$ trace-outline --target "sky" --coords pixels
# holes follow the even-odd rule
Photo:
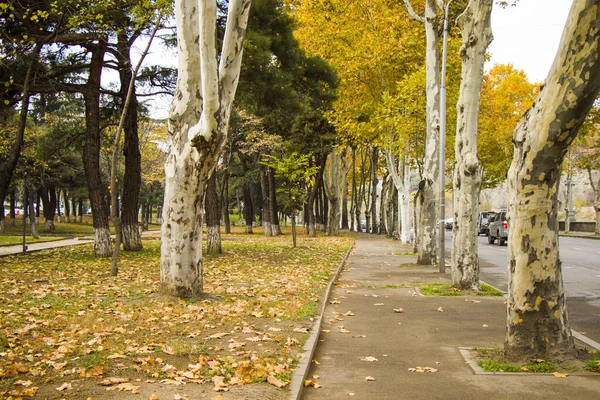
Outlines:
[[[572,1],[568,0],[519,0],[516,6],[504,8],[494,5],[491,22],[494,39],[487,51],[491,54],[491,60],[485,67],[488,71],[494,63],[511,64],[515,67],[524,71],[531,82],[543,82],[553,62]]]
[[[573,0],[519,0],[516,6],[503,8],[495,4],[493,9],[491,22],[494,39],[487,50],[492,59],[484,65],[487,72],[494,64],[511,64],[515,67],[524,71],[531,82],[544,82],[555,56],[570,7]],[[147,63],[176,66],[176,51],[155,50],[147,58]],[[157,118],[166,118],[170,104],[170,97],[163,96],[153,101],[153,115]],[[144,44],[138,44],[138,48],[142,48]]]

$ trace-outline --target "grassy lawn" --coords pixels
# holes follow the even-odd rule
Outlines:
[[[12,235],[4,235],[0,234],[0,246],[18,245],[22,244],[23,240],[22,236]],[[36,239],[32,236],[26,236],[26,243],[28,244],[35,243],[39,243],[58,240],[64,239],[64,237],[56,236],[42,236],[38,239]]]
[[[196,383],[208,385],[208,390],[262,382],[288,382],[312,322],[310,318],[316,315],[325,287],[354,239],[352,234],[336,237],[299,237],[297,249],[291,248],[291,236],[269,237],[237,233],[224,236],[222,255],[205,257],[203,266],[206,297],[195,300],[181,300],[159,294],[159,241],[144,241],[144,251],[122,253],[119,277],[110,277],[110,259],[94,258],[91,244],[32,253],[26,257],[4,257],[0,263],[0,365],[0,398],[23,395],[25,391],[41,398],[86,398],[92,393],[123,397],[98,385],[102,378],[119,377],[129,380],[128,385],[140,387],[151,382],[179,385]],[[73,390],[55,391],[62,385],[72,385]],[[131,386],[118,388],[128,392]]]
[[[490,296],[503,296],[503,293],[486,284],[480,284],[481,291],[463,291],[458,289],[452,288],[451,283],[445,282],[432,282],[422,285],[417,285],[422,294],[428,296],[460,296],[467,295]]]
[[[43,231],[44,227],[44,222],[42,218],[37,226],[39,234],[43,237],[62,236],[70,236],[93,235],[93,229],[92,222],[90,216],[85,216],[82,223],[76,223],[72,222],[68,223],[64,222],[55,222],[56,231],[49,233]],[[22,234],[23,227],[22,226],[22,220],[17,219],[15,227],[5,224],[5,231],[6,235],[18,235]],[[149,230],[160,230],[160,224],[153,223],[155,224],[149,224]],[[30,233],[30,226],[28,220],[27,228],[27,232]],[[111,222],[110,225],[111,232],[115,233]]]

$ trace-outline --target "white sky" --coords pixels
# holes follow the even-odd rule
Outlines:
[[[554,59],[571,4],[573,0],[520,0],[515,7],[502,8],[494,4],[491,23],[494,39],[487,51],[491,54],[491,62],[486,63],[486,71],[495,63],[510,64],[519,69],[524,70],[531,82],[543,82],[545,79]]]
[[[519,0],[516,6],[504,8],[494,5],[492,16],[492,28],[494,39],[487,51],[491,56],[491,61],[487,62],[485,67],[488,71],[495,63],[510,64],[526,73],[531,82],[544,82],[555,56],[572,0]],[[153,50],[145,60],[145,64],[159,64],[176,66],[176,54],[174,50],[166,51],[153,45]],[[170,97],[163,96],[152,101],[153,109],[152,113],[155,117],[163,118],[167,116],[170,103]],[[141,49],[144,45],[141,40],[136,46]]]

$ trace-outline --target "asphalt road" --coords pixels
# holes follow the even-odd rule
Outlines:
[[[569,319],[572,328],[595,341],[600,343],[600,241],[586,238],[559,237],[560,252],[563,268],[563,281],[567,295],[567,304],[569,311]],[[487,237],[480,236],[478,251],[480,263],[480,280],[507,293],[508,287],[507,246],[500,246],[496,244],[488,244]],[[451,242],[451,232],[446,230],[446,253],[450,260]]]

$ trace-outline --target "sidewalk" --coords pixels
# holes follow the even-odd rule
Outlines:
[[[39,243],[27,243],[27,253],[48,249],[93,243],[93,239],[83,238],[72,238],[70,239],[59,240]],[[22,244],[9,246],[0,246],[0,257],[12,255],[22,254],[23,250]],[[160,237],[160,230],[153,230],[151,231],[144,231],[140,234],[143,236],[155,236]]]
[[[27,243],[27,253],[48,249],[85,244],[89,243],[93,243],[93,240],[72,238],[73,239],[65,239],[61,240],[38,243]],[[22,244],[18,245],[10,246],[4,246],[0,247],[0,257],[11,255],[22,254],[23,250]]]
[[[458,350],[459,347],[497,347],[503,345],[505,329],[505,299],[501,297],[423,297],[403,285],[418,282],[449,280],[450,274],[441,275],[434,267],[402,267],[398,265],[414,262],[415,256],[392,255],[412,250],[397,243],[378,236],[361,234],[349,263],[337,282],[325,311],[318,344],[308,376],[320,384],[321,388],[305,387],[302,393],[302,399],[509,399],[517,398],[538,399],[600,399],[600,376],[570,376],[564,380],[546,375],[475,375]],[[409,372],[409,368],[430,367],[438,370],[432,373]],[[362,361],[368,357],[375,357],[378,361]],[[404,312],[393,312],[400,307]],[[375,378],[369,382],[366,377]]]

